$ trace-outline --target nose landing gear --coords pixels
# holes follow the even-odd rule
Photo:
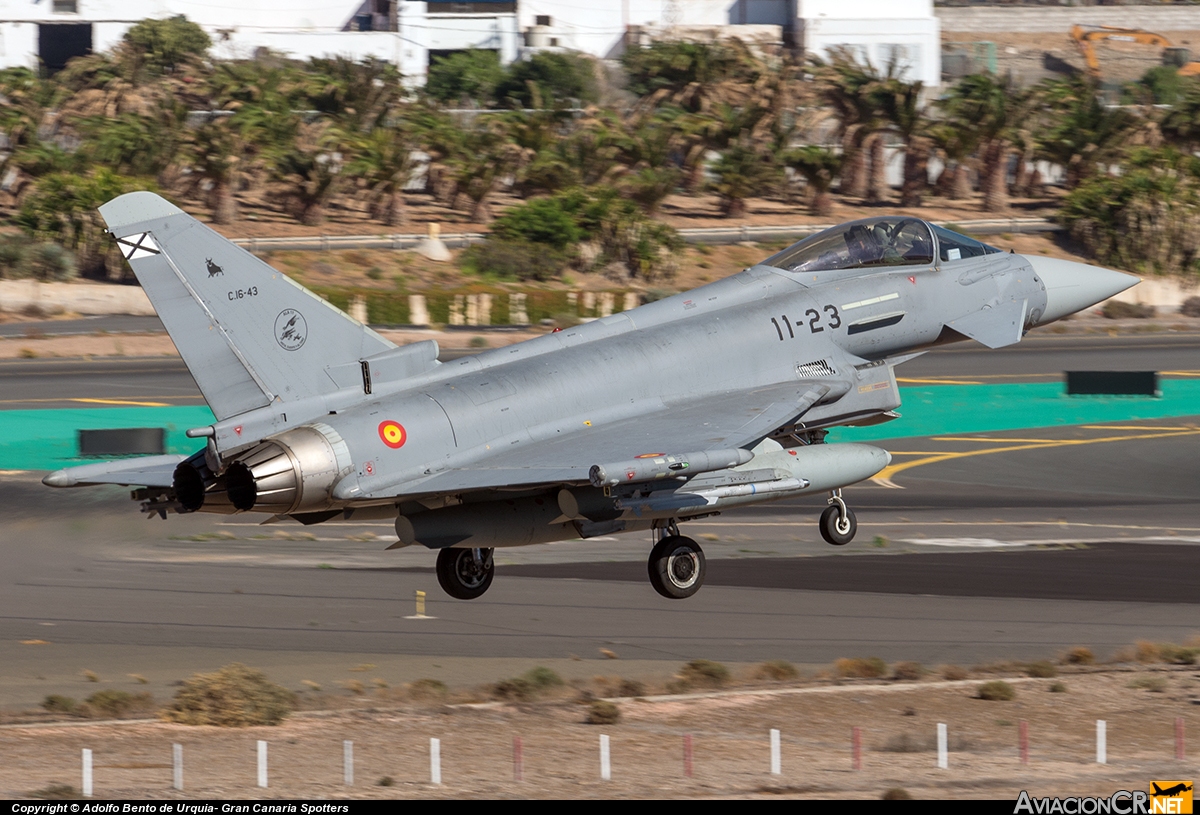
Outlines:
[[[829,501],[830,506],[820,516],[819,529],[824,540],[830,544],[839,546],[847,544],[854,538],[857,530],[857,522],[854,513],[846,504],[839,489],[831,491]]]

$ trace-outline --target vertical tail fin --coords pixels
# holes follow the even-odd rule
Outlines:
[[[357,360],[394,348],[394,344],[357,322],[159,196],[148,192],[134,192],[117,197],[99,209],[218,421],[276,401],[286,402],[337,388],[325,369]]]

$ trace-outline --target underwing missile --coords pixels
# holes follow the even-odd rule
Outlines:
[[[664,453],[644,454],[634,459],[613,464],[593,465],[589,472],[589,478],[593,486],[600,488],[625,483],[640,483],[662,479],[684,477],[733,467],[747,463],[754,457],[753,453],[743,449],[722,450],[669,455]]]

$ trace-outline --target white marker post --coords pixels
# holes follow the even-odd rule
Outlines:
[[[948,738],[947,725],[944,723],[938,723],[937,728],[937,765],[939,769],[948,769]]]
[[[172,750],[173,770],[173,789],[178,790],[183,790],[183,749],[181,744],[175,743]]]
[[[777,729],[770,729],[770,770],[773,775],[781,775],[781,748],[780,731]]]
[[[84,797],[92,797],[93,791],[93,780],[92,749],[83,748],[82,751],[82,793]]]
[[[1096,720],[1096,763],[1101,764],[1107,764],[1107,745],[1106,720]]]
[[[268,755],[267,741],[263,740],[257,740],[257,786],[261,788],[268,788],[268,771],[267,767]]]
[[[600,735],[600,770],[602,780],[607,781],[611,780],[610,742],[608,735]]]
[[[347,786],[352,786],[354,782],[354,769],[353,742],[350,740],[343,740],[343,768],[344,784]]]
[[[440,740],[436,738],[430,738],[430,757],[431,783],[435,785],[441,785],[442,781],[441,774],[440,747]]]

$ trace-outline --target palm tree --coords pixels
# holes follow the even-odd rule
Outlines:
[[[944,167],[936,185],[940,192],[953,200],[962,200],[970,197],[971,191],[969,158],[976,150],[978,143],[978,134],[969,122],[958,122],[950,119],[931,122],[928,131],[928,136],[934,147],[941,155]]]
[[[882,193],[882,141],[877,137],[885,125],[880,106],[879,75],[871,66],[860,63],[853,52],[845,48],[831,50],[828,62],[813,57],[813,70],[819,96],[834,112],[838,120],[838,135],[843,154],[842,193],[850,196],[878,200]],[[868,168],[866,149],[869,143],[872,148],[872,170]]]
[[[344,163],[343,148],[349,139],[326,119],[300,125],[296,138],[292,144],[276,152],[273,157],[276,176],[285,183],[287,194],[295,206],[300,222],[309,226],[321,225],[324,221],[326,208],[338,188]]]
[[[393,227],[402,224],[405,219],[403,192],[411,177],[413,167],[411,135],[400,125],[386,126],[381,125],[374,128],[367,133],[356,136],[351,143],[352,157],[347,166],[348,171],[362,180],[369,190],[373,199],[373,211],[381,213],[385,225]]]
[[[1071,190],[1099,164],[1107,164],[1117,158],[1128,145],[1140,122],[1134,114],[1122,108],[1110,109],[1099,100],[1095,81],[1079,76],[1061,80],[1048,80],[1037,87],[1036,94],[1042,114],[1036,133],[1037,152],[1042,158],[1066,168],[1066,187]]]
[[[944,106],[951,118],[961,126],[971,126],[977,131],[982,155],[981,185],[983,192],[983,210],[987,212],[1001,212],[1007,208],[1007,171],[1014,130],[1021,125],[1031,106],[1031,95],[1018,90],[1007,81],[1001,80],[989,74],[974,74],[963,78],[948,92]]]
[[[487,223],[491,220],[490,199],[504,178],[519,169],[529,158],[528,151],[509,140],[505,120],[487,116],[487,120],[461,131],[461,139],[454,147],[454,151],[447,161],[459,194],[464,196],[471,202],[470,219],[476,223]]]
[[[791,168],[804,177],[811,192],[810,207],[811,214],[823,217],[830,217],[833,213],[833,204],[830,189],[840,172],[843,162],[843,156],[824,147],[810,145],[785,152],[782,159],[785,165]]]
[[[739,140],[729,146],[710,167],[716,177],[710,186],[722,198],[722,209],[726,217],[743,217],[746,213],[746,199],[763,193],[775,180],[778,174],[772,155],[756,150],[744,140]]]
[[[894,76],[884,81],[879,88],[878,97],[883,114],[903,141],[905,155],[900,204],[904,207],[920,207],[927,185],[927,168],[931,142],[927,132],[929,125],[922,99],[924,89],[922,81],[907,82]]]
[[[1160,129],[1164,137],[1173,144],[1190,153],[1200,147],[1200,78],[1190,78],[1183,88],[1179,99],[1161,119]]]
[[[336,119],[346,132],[367,132],[383,123],[404,92],[398,69],[387,61],[369,58],[358,62],[340,56],[332,58],[315,58],[310,60],[304,75],[303,91],[307,107]]]

